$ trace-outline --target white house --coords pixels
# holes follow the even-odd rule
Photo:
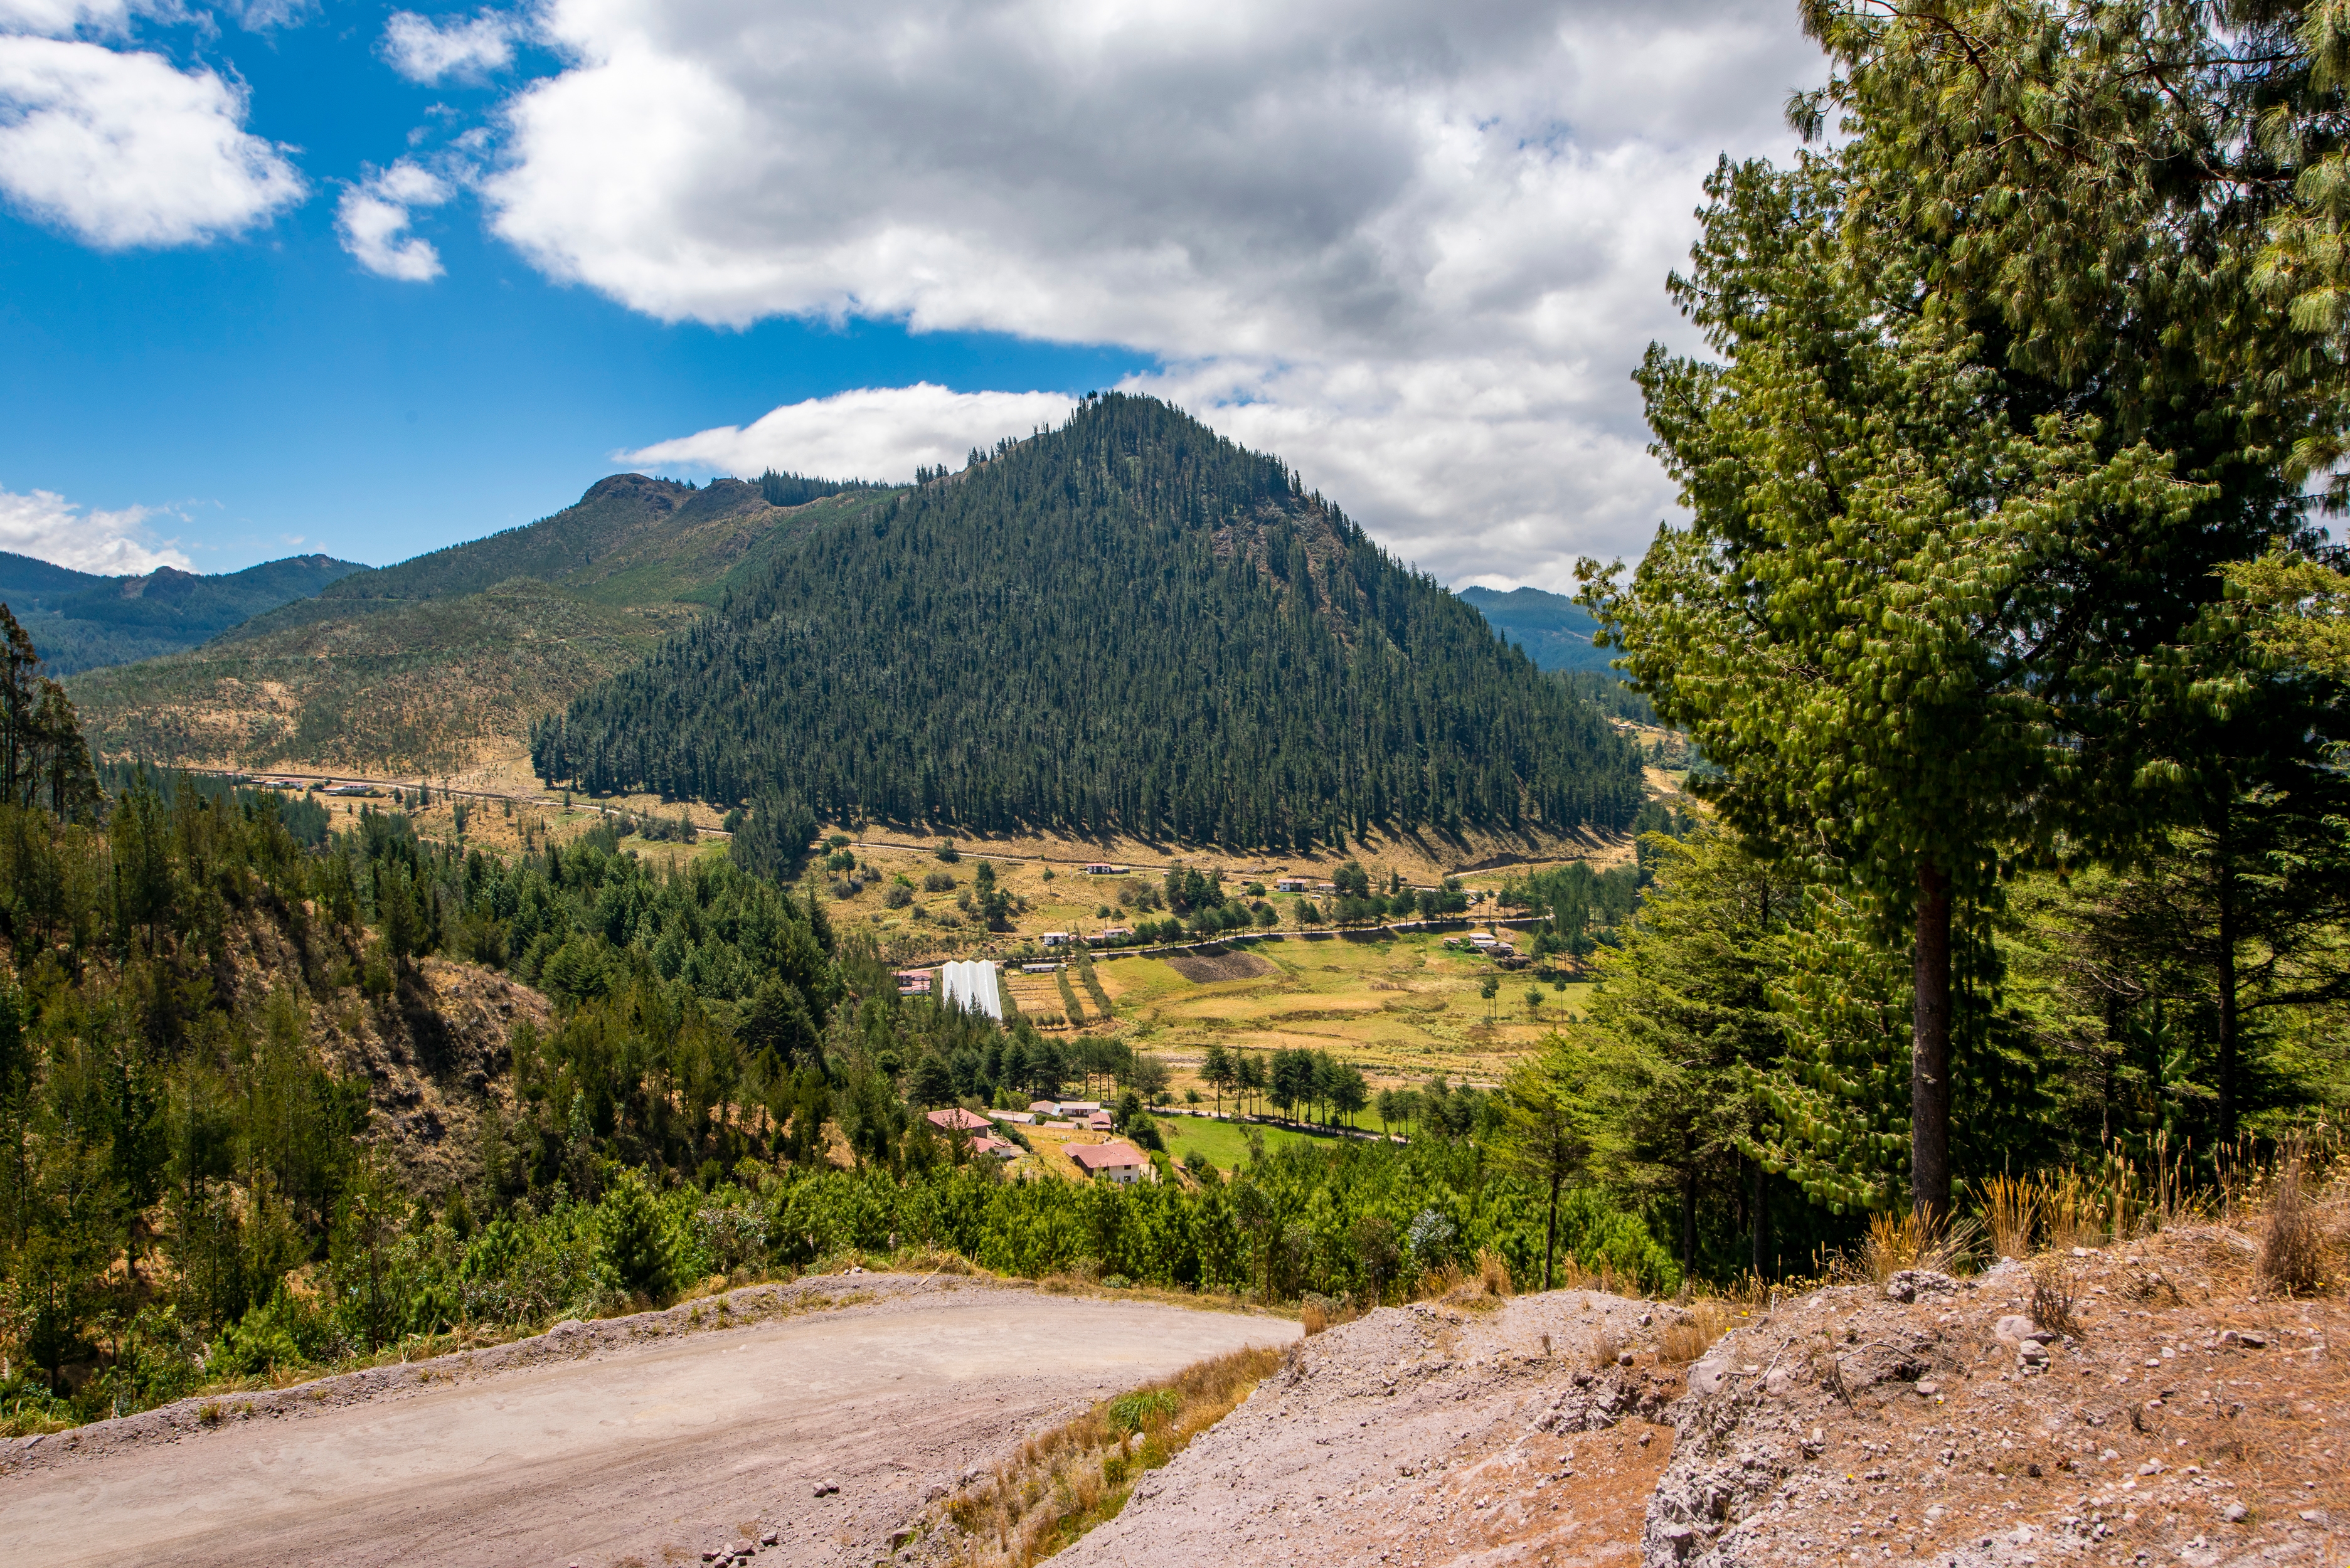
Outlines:
[[[1071,1147],[1067,1151],[1071,1159],[1086,1173],[1093,1178],[1125,1184],[1156,1179],[1149,1158],[1137,1147],[1123,1140],[1114,1140],[1104,1144]]]

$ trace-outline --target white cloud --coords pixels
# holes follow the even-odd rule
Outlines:
[[[82,31],[116,35],[125,30],[132,9],[129,0],[0,0],[0,33],[26,34],[53,37],[67,37]]]
[[[235,18],[241,27],[249,32],[263,33],[280,28],[296,26],[307,21],[317,0],[219,0],[218,9]]]
[[[636,466],[677,465],[750,477],[771,468],[818,477],[905,482],[919,466],[962,468],[972,447],[989,447],[1002,436],[1025,437],[1035,429],[1060,423],[1075,405],[1071,396],[1048,392],[955,392],[942,386],[922,383],[909,387],[857,389],[777,408],[748,427],[721,427],[614,455],[614,460]]]
[[[805,0],[547,0],[537,22],[569,68],[515,93],[505,109],[504,161],[484,185],[494,228],[542,268],[659,318],[738,326],[775,315],[899,318],[917,330],[983,329],[1063,342],[1122,344],[1170,367],[1151,380],[1226,431],[1289,457],[1385,540],[1451,580],[1482,573],[1558,585],[1577,551],[1636,548],[1673,499],[1652,460],[1628,376],[1651,337],[1682,337],[1661,286],[1692,238],[1700,181],[1718,152],[1781,150],[1784,96],[1821,71],[1788,0],[1665,0],[1638,7],[1591,0],[1309,0],[1277,7],[1239,0],[980,0],[956,6],[875,0],[848,10]]]
[[[156,541],[145,524],[146,519],[159,514],[157,509],[135,506],[120,511],[87,511],[54,492],[36,490],[22,494],[0,489],[0,548],[73,569],[104,575],[142,575],[165,565],[191,570],[191,560],[169,541]]]
[[[472,19],[440,22],[411,11],[395,12],[388,21],[380,46],[381,55],[400,76],[421,85],[435,85],[446,79],[477,81],[512,63],[515,41],[525,34],[522,19],[485,8]]]
[[[197,244],[249,228],[302,198],[304,182],[276,147],[244,130],[244,96],[208,69],[182,72],[154,54],[113,51],[88,42],[0,36],[0,190],[20,207],[100,249]]]
[[[338,202],[336,223],[345,248],[367,270],[385,277],[411,282],[428,282],[444,272],[436,248],[429,241],[408,233],[413,208],[443,204],[454,192],[443,179],[404,159],[359,184],[346,189]]]

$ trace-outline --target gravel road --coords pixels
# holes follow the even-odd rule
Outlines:
[[[343,1396],[293,1390],[203,1417],[190,1407],[149,1417],[0,1453],[0,1562],[23,1563],[614,1565],[700,1560],[702,1549],[773,1528],[782,1536],[760,1563],[872,1563],[928,1496],[1045,1419],[1214,1354],[1295,1338],[1295,1325],[1272,1319],[1113,1300],[1060,1298],[969,1281],[929,1284],[868,1277],[860,1303],[820,1307],[744,1327],[692,1332],[590,1325],[528,1343],[562,1352],[465,1362],[437,1376],[408,1368]]]

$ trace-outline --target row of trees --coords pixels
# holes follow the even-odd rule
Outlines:
[[[1269,1103],[1289,1117],[1303,1110],[1308,1117],[1332,1123],[1354,1117],[1372,1103],[1367,1080],[1360,1069],[1333,1058],[1327,1052],[1296,1048],[1259,1052],[1229,1048],[1212,1042],[1205,1049],[1199,1076],[1212,1087],[1220,1113],[1223,1097],[1232,1096],[1240,1109]]]

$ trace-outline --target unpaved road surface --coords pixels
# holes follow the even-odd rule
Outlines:
[[[1055,1561],[1070,1568],[1330,1567],[1638,1568],[1650,1495],[1673,1450],[1674,1429],[1659,1423],[1681,1380],[1646,1355],[1638,1366],[1599,1366],[1601,1344],[1644,1345],[1663,1308],[1595,1293],[1560,1291],[1480,1312],[1438,1302],[1383,1310],[1315,1337],[1232,1415],[1139,1484],[1123,1511]]]
[[[246,1412],[143,1417],[126,1439],[94,1430],[0,1455],[0,1562],[10,1563],[613,1565],[699,1561],[703,1548],[776,1527],[783,1537],[758,1563],[866,1565],[889,1553],[889,1533],[939,1490],[1047,1418],[1215,1354],[1295,1338],[1296,1325],[1272,1319],[1127,1302],[1055,1297],[962,1281],[920,1289],[878,1280],[865,1303],[633,1345],[582,1328],[549,1339],[578,1348],[482,1374],[406,1378],[342,1404],[291,1389]]]

